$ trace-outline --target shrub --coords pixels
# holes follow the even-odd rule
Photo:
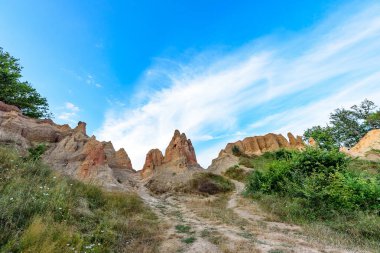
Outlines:
[[[248,172],[241,168],[237,165],[236,165],[227,169],[223,174],[225,176],[232,179],[242,182],[244,182],[247,178],[249,174]]]
[[[234,145],[232,148],[232,151],[233,155],[237,156],[241,156],[242,153],[241,152],[238,146]]]
[[[195,173],[190,183],[190,185],[191,189],[199,192],[214,195],[212,194],[223,193],[228,192],[234,189],[234,184],[229,180],[219,175],[218,175],[211,173]]]
[[[247,185],[247,191],[253,193],[261,192],[267,194],[276,194],[285,196],[301,198],[305,200],[304,204],[305,208],[310,208],[323,215],[337,211],[344,212],[352,210],[378,210],[380,206],[380,188],[378,178],[365,173],[355,173],[351,172],[347,169],[350,161],[345,155],[336,151],[330,151],[310,148],[302,152],[294,153],[289,160],[281,160],[273,161],[266,170],[253,172],[250,176]]]
[[[270,152],[265,152],[262,156],[267,159],[283,160],[287,160],[291,159],[294,154],[298,152],[282,148],[278,150]]]
[[[309,148],[302,152],[293,152],[290,158],[286,157],[281,159],[272,161],[267,165],[251,173],[246,184],[246,194],[254,197],[268,210],[284,220],[300,223],[322,224],[358,240],[362,243],[367,243],[371,245],[377,245],[380,240],[380,232],[378,224],[380,217],[380,179],[379,168],[380,164],[376,163],[349,159],[345,155],[333,150],[329,151],[319,149]]]
[[[35,161],[39,160],[44,153],[47,149],[47,146],[44,144],[39,144],[36,146],[28,149],[28,153],[29,152],[27,159],[34,161]]]

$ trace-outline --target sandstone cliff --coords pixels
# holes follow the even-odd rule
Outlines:
[[[238,158],[234,155],[233,148],[236,152],[236,147],[240,153],[240,154],[244,155],[253,156],[253,155],[257,156],[261,155],[266,152],[275,151],[282,148],[302,150],[305,146],[301,136],[294,137],[294,135],[288,132],[288,136],[289,142],[282,134],[276,134],[270,133],[263,136],[248,137],[242,140],[232,143],[228,143],[224,149],[220,151],[218,157],[213,160],[212,163],[208,168],[208,170],[214,173],[221,174],[230,167],[238,163]]]
[[[350,149],[342,148],[341,151],[351,156],[355,157],[359,157],[363,159],[375,161],[379,161],[380,159],[380,129],[376,129],[369,131],[358,143]]]
[[[46,144],[47,150],[43,156],[43,160],[54,168],[64,173],[84,181],[90,181],[104,186],[108,188],[123,187],[122,182],[127,181],[128,173],[133,173],[132,164],[124,148],[116,152],[111,142],[99,142],[94,136],[89,137],[86,132],[86,123],[80,121],[77,127],[72,129],[67,125],[60,125],[56,124],[51,120],[42,120],[30,118],[23,115],[17,107],[6,105],[0,101],[0,144],[5,145],[12,145],[19,149],[21,153],[26,154],[28,149],[38,144]]]
[[[232,150],[235,145],[242,154],[249,155],[261,155],[266,152],[274,151],[282,148],[299,149],[304,149],[305,145],[300,136],[295,137],[290,133],[288,133],[289,142],[285,137],[280,134],[269,133],[263,136],[248,137],[242,140],[243,141],[239,141],[232,143],[228,143],[225,149],[221,151],[221,153],[225,152],[231,154],[233,154]]]

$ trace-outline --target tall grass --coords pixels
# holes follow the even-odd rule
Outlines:
[[[38,161],[31,159],[26,160],[18,156],[17,152],[0,147],[0,252],[123,252],[156,252],[161,239],[159,233],[160,224],[156,216],[142,201],[137,195],[129,193],[115,193],[105,192],[95,186],[86,184],[57,174],[49,168]]]

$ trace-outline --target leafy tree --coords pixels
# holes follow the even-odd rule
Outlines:
[[[344,146],[351,147],[357,143],[367,132],[375,128],[374,124],[370,124],[367,119],[372,118],[374,114],[376,114],[375,110],[377,106],[371,101],[365,99],[359,106],[357,105],[352,106],[349,110],[343,109],[336,109],[334,113],[330,114],[330,122],[332,125],[333,133],[336,140]]]
[[[22,66],[19,65],[19,60],[10,55],[7,51],[6,53],[0,46],[0,100],[8,104],[16,106],[20,108],[24,115],[35,118],[40,118],[44,117],[49,118],[52,116],[49,112],[49,108],[48,104],[47,99],[43,97],[33,88],[29,82],[25,81],[20,81],[21,75]]]
[[[366,99],[359,105],[355,105],[348,109],[341,108],[336,110],[330,114],[330,124],[325,127],[315,126],[305,131],[304,138],[306,139],[313,137],[322,149],[331,150],[342,146],[351,147],[357,143],[367,132],[373,129],[380,128],[380,111],[376,111],[377,106],[371,101]]]
[[[372,128],[377,129],[379,129],[380,127],[380,111],[378,111],[374,113],[369,115],[366,120],[368,125]]]
[[[317,142],[319,147],[325,150],[331,150],[338,149],[339,145],[334,136],[332,127],[328,126],[324,127],[319,126],[315,126],[311,128],[306,130],[304,134],[304,140],[306,141],[311,137]]]

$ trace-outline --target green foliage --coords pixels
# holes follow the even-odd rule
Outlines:
[[[44,153],[47,149],[47,146],[44,144],[39,144],[36,146],[28,149],[29,154],[27,158],[28,159],[34,161],[35,161],[39,160]]]
[[[371,101],[366,99],[359,105],[355,105],[348,109],[341,108],[336,110],[330,114],[330,126],[323,127],[319,126],[316,126],[306,130],[304,134],[304,140],[313,137],[321,148],[329,150],[337,148],[342,145],[347,147],[351,147],[357,143],[367,132],[373,129],[380,128],[380,111],[376,111],[377,106]]]
[[[234,145],[232,148],[232,151],[233,155],[237,156],[241,156],[241,152],[238,146]]]
[[[274,160],[267,166],[254,171],[250,176],[246,184],[246,193],[257,198],[272,211],[276,209],[275,213],[286,220],[308,222],[323,222],[333,228],[345,233],[357,233],[361,237],[370,236],[375,240],[380,240],[380,230],[375,230],[380,226],[369,224],[369,220],[380,221],[380,182],[379,169],[380,165],[376,163],[357,160],[352,160],[336,150],[329,151],[316,148],[309,148],[302,152],[293,152],[290,158],[281,158]],[[346,220],[345,224],[338,224],[334,222],[338,216],[340,220]],[[359,221],[357,216],[366,217],[366,221]],[[368,221],[369,227],[361,226]]]
[[[371,114],[366,118],[367,124],[371,126],[371,128],[374,128],[379,129],[380,127],[380,111],[378,111],[376,112]]]
[[[85,184],[78,181],[57,175],[51,170],[38,161],[26,160],[19,157],[17,153],[4,148],[0,148],[0,231],[6,231],[6,233],[0,233],[0,252],[117,252],[157,252],[160,240],[158,219],[136,194],[114,193],[105,192],[95,186]]]
[[[248,178],[249,173],[245,170],[239,167],[239,165],[235,165],[227,169],[223,174],[223,175],[227,177],[238,181],[243,182]]]
[[[320,148],[327,150],[335,150],[339,149],[339,145],[338,141],[334,138],[333,128],[329,126],[324,127],[318,126],[314,126],[311,128],[307,129],[304,133],[304,140],[307,141],[311,138],[313,138],[317,143]]]
[[[278,150],[270,152],[266,152],[262,155],[264,159],[281,160],[287,160],[291,159],[293,155],[296,151],[291,150],[282,148]]]
[[[376,210],[380,208],[380,188],[378,179],[368,174],[360,173],[354,173],[348,170],[349,159],[343,154],[336,151],[328,151],[310,148],[302,152],[294,153],[291,159],[287,160],[283,159],[272,162],[267,170],[263,171],[256,171],[251,174],[249,181],[247,185],[247,190],[251,192],[259,192],[269,194],[277,194],[285,196],[300,198],[305,200],[304,204],[306,208],[310,208],[317,212],[322,211],[324,216],[328,212],[358,210]]]
[[[196,241],[196,238],[194,237],[187,237],[189,238],[185,238],[181,240],[183,242],[187,244],[191,244]]]
[[[190,183],[190,186],[191,190],[194,190],[201,193],[211,194],[211,195],[219,193],[223,193],[231,191],[234,189],[234,185],[231,181],[227,179],[222,176],[211,173],[205,173],[201,172],[203,173],[196,173]]]
[[[49,108],[47,100],[38,93],[28,82],[24,82],[20,81],[22,68],[19,63],[19,60],[10,55],[7,51],[6,53],[0,46],[0,100],[8,104],[18,106],[16,107],[20,108],[24,115],[35,118],[50,117]]]
[[[177,232],[182,233],[189,233],[191,229],[191,227],[186,225],[176,225],[175,228]]]

